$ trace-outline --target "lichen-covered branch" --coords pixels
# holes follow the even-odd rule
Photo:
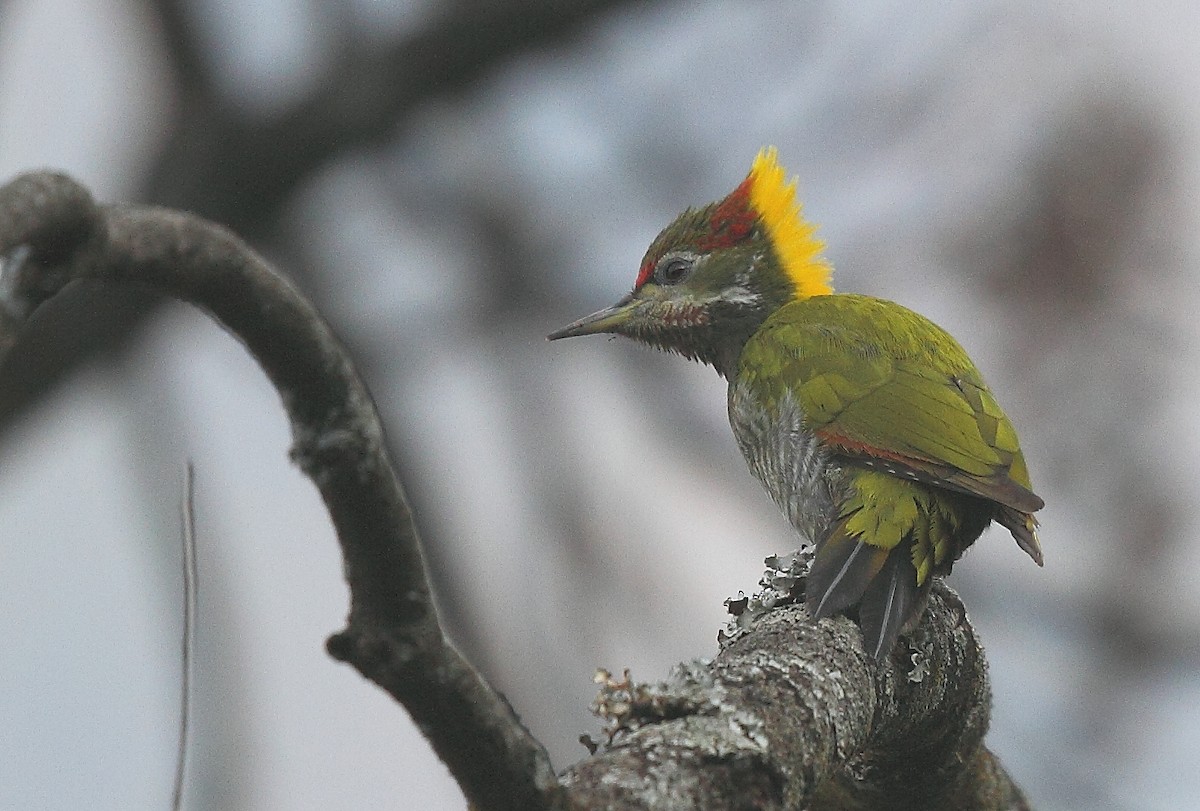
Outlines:
[[[808,561],[803,555],[771,560],[761,593],[730,605],[735,616],[714,660],[681,666],[667,683],[643,686],[605,674],[596,708],[609,725],[603,749],[556,777],[544,750],[521,725],[512,710],[446,640],[430,597],[423,556],[405,497],[389,458],[374,404],[343,348],[306,299],[229,231],[197,217],[165,209],[95,205],[87,191],[66,176],[41,172],[20,177],[0,189],[0,353],[12,348],[14,334],[35,310],[72,283],[84,280],[147,286],[205,309],[248,346],[279,391],[293,427],[292,457],[315,483],[326,503],[341,544],[352,597],[347,628],[329,639],[328,652],[355,667],[403,703],[478,809],[888,809],[1020,811],[1026,802],[984,743],[991,701],[984,657],[958,596],[939,582],[919,626],[903,637],[887,662],[877,663],[862,650],[860,632],[845,616],[813,623],[801,606]]]
[[[383,687],[406,707],[477,808],[522,810],[560,807],[560,789],[545,751],[521,725],[504,698],[492,690],[442,635],[430,594],[420,545],[403,491],[390,462],[375,406],[343,348],[309,303],[292,286],[228,230],[196,217],[165,209],[95,205],[87,191],[63,175],[42,173],[21,176],[0,190],[0,257],[6,257],[0,296],[9,334],[33,311],[73,282],[87,280],[144,285],[202,307],[247,345],[279,391],[292,424],[294,459],[316,484],[329,511],[342,548],[352,600],[346,629],[329,640],[328,651]]]
[[[859,629],[845,616],[813,623],[800,605],[807,558],[773,559],[761,593],[742,606],[714,661],[680,666],[664,684],[639,685],[603,674],[596,713],[607,720],[611,746],[569,769],[563,779],[578,807],[634,809],[794,809],[928,811],[1019,811],[1027,808],[1024,798],[983,742],[989,719],[990,697],[984,656],[956,593],[938,582],[921,624],[901,640],[889,661],[879,666],[862,648]]]

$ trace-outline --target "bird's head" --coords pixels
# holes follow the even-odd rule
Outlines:
[[[776,159],[776,151],[772,146],[759,152],[746,179],[726,198],[697,209],[687,209],[660,233],[645,254],[632,292],[612,306],[585,317],[548,336],[552,339],[599,333],[618,334],[710,364],[728,378],[745,342],[770,314],[790,301],[831,293],[831,267],[821,254],[823,247],[812,224],[803,219],[795,194],[795,181],[788,182]]]

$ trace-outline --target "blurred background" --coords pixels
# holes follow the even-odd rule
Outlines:
[[[1033,567],[1002,530],[986,534],[953,575],[991,658],[995,708],[989,741],[1038,809],[1200,809],[1200,536],[1199,330],[1200,198],[1200,6],[1189,2],[783,2],[622,2],[618,0],[10,0],[0,5],[0,177],[47,165],[71,172],[100,198],[184,207],[232,227],[300,284],[352,348],[377,399],[422,529],[440,605],[455,640],[509,699],[561,768],[583,756],[596,666],[661,679],[678,660],[713,655],[725,597],[755,589],[764,556],[796,547],[789,528],[747,472],[726,424],[724,386],[711,370],[615,340],[545,343],[545,333],[626,293],[647,243],[681,208],[722,197],[741,180],[759,146],[776,143],[828,245],[839,289],[887,296],[928,314],[956,335],[981,366],[1020,432],[1044,511],[1045,570]],[[174,768],[181,614],[179,505],[185,458],[195,459],[202,603],[187,809],[465,808],[462,796],[400,707],[322,650],[348,608],[337,546],[315,490],[287,461],[288,429],[277,397],[239,344],[197,312],[132,290],[79,289],[41,312],[0,371],[0,808],[167,808]]]

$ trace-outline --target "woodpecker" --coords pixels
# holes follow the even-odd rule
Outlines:
[[[735,438],[752,472],[803,539],[816,547],[805,587],[805,606],[815,621],[843,612],[857,617],[867,651],[877,660],[887,659],[901,633],[920,619],[933,579],[944,575],[993,520],[1009,530],[1017,543],[1040,567],[1044,563],[1034,513],[1045,505],[1034,492],[1014,428],[964,349],[943,328],[900,304],[864,295],[834,292],[823,246],[796,199],[796,180],[788,181],[773,146],[759,152],[747,177],[725,199],[683,212],[657,236],[645,254],[632,291],[612,306],[585,317],[548,336],[550,340],[599,333],[616,334],[711,365],[728,383],[728,415]]]

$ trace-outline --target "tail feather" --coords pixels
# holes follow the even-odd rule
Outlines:
[[[863,633],[865,649],[878,661],[884,660],[894,647],[900,633],[911,620],[919,614],[932,579],[927,578],[924,584],[918,586],[908,544],[903,544],[888,556],[886,563],[864,592],[859,607],[859,623]]]
[[[818,546],[805,586],[807,610],[815,620],[833,615],[855,604],[883,567],[888,555],[888,549],[872,545],[844,532],[844,521]]]

